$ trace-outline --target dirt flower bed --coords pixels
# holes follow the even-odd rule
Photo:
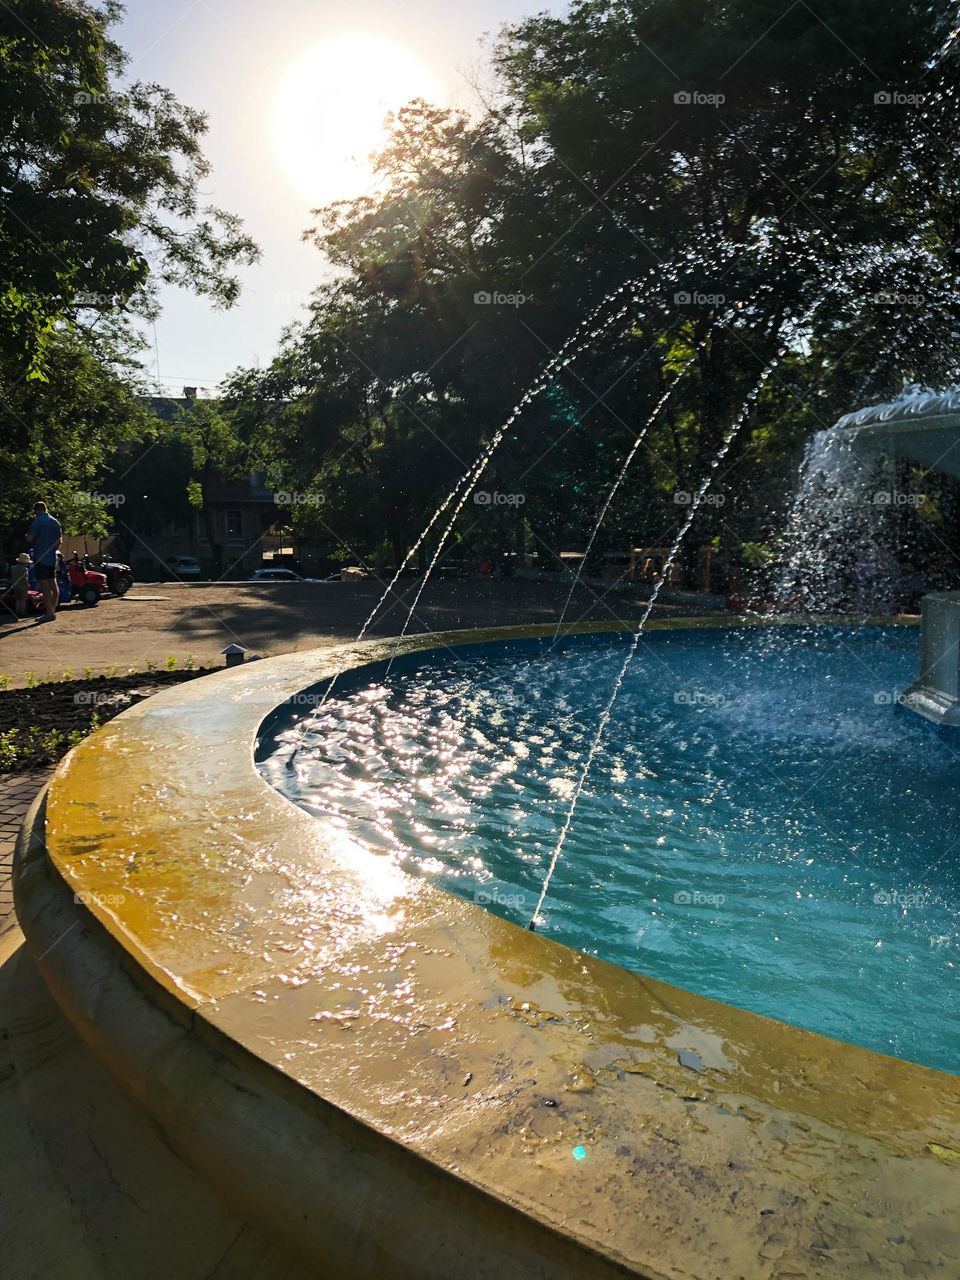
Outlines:
[[[53,763],[97,727],[133,704],[169,686],[204,675],[209,668],[155,671],[114,676],[96,676],[36,684],[32,687],[0,692],[0,774],[15,772]]]

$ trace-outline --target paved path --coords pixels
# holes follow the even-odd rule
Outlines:
[[[4,1280],[310,1280],[314,1280],[246,1222],[170,1151],[157,1127],[81,1041],[50,994],[26,950],[19,930],[10,926],[0,936],[0,1274]]]
[[[38,791],[47,782],[53,767],[31,772],[0,775],[0,935],[15,922],[11,879],[13,854],[17,835],[24,816]]]
[[[0,687],[26,685],[31,679],[61,679],[67,668],[79,678],[88,667],[93,673],[123,673],[130,665],[140,671],[193,657],[198,665],[222,665],[221,649],[233,642],[264,656],[354,639],[382,593],[382,585],[372,579],[328,584],[233,584],[206,588],[164,584],[135,587],[124,599],[105,598],[97,608],[67,605],[54,624],[18,623],[0,615]],[[432,580],[425,590],[409,629],[415,631],[556,622],[563,613],[569,586],[565,583]],[[568,622],[637,619],[644,605],[640,594],[583,585],[564,611]],[[374,635],[399,634],[420,582],[404,578],[389,597],[371,630]],[[657,615],[703,611],[698,608],[657,605]]]

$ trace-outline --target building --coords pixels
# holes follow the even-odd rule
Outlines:
[[[101,488],[114,499],[114,533],[110,552],[130,563],[138,580],[155,580],[170,576],[170,561],[179,556],[194,556],[201,564],[203,577],[242,579],[283,548],[283,539],[276,528],[280,514],[262,473],[234,479],[211,467],[203,480],[203,506],[192,505],[189,494],[196,477],[189,447],[179,440],[131,443],[121,451]],[[183,397],[145,397],[147,405],[164,421],[171,422],[196,400],[196,388],[185,388]]]

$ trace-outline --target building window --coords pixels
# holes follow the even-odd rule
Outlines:
[[[226,513],[226,518],[227,534],[228,538],[238,538],[242,537],[242,511],[239,509],[228,509]]]

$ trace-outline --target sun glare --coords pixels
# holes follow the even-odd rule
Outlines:
[[[273,108],[273,137],[278,160],[292,182],[313,205],[361,194],[372,186],[373,176],[369,156],[384,140],[383,117],[415,97],[438,101],[438,84],[427,64],[409,50],[388,39],[364,34],[333,37],[310,48],[289,70],[278,87]]]

